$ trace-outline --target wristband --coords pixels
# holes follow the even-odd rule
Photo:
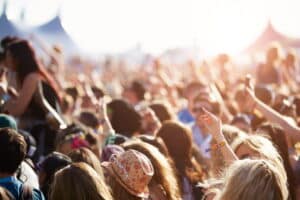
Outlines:
[[[226,141],[224,140],[218,143],[214,144],[213,145],[212,143],[211,148],[206,149],[206,152],[213,151],[214,151],[226,145]]]

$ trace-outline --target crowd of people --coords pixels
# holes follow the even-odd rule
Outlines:
[[[300,126],[300,90],[298,86],[300,79],[300,68],[296,51],[285,49],[277,44],[271,45],[265,52],[265,61],[252,63],[252,68],[247,69],[237,66],[229,55],[222,54],[204,61],[187,60],[179,64],[160,57],[148,57],[138,64],[131,66],[124,61],[109,56],[101,63],[92,62],[76,56],[67,62],[61,49],[56,46],[49,49],[43,48],[43,56],[37,53],[36,41],[10,36],[1,39],[0,68],[0,200],[45,200],[202,200],[293,200],[300,199]]]

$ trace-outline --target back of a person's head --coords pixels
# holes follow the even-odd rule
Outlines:
[[[23,136],[18,133],[14,130],[9,128],[3,128],[1,129],[0,130],[0,171],[1,173],[5,173],[12,174],[16,172],[21,163],[24,159],[26,154],[27,146]]]
[[[97,116],[95,115],[97,114],[89,110],[84,110],[80,113],[79,117],[79,121],[86,126],[91,127],[89,128],[97,129],[99,125]]]
[[[281,157],[279,153],[275,147],[270,140],[265,137],[261,135],[256,134],[254,135],[248,135],[247,137],[243,137],[239,138],[233,142],[231,146],[236,153],[238,153],[238,150],[241,145],[245,145],[254,155],[250,155],[251,153],[248,156],[252,159],[264,159],[272,163],[281,173],[285,178],[287,181],[287,177],[285,169],[283,165],[283,162]]]
[[[163,138],[162,139],[166,145],[171,156],[175,163],[179,161],[189,160],[191,156],[192,148],[192,138],[191,134],[186,127],[174,121],[168,121],[163,123],[161,127],[158,131],[157,133],[157,137]]]
[[[143,84],[142,83],[142,82],[136,80],[134,81],[133,81],[131,85],[131,89],[135,94],[138,100],[141,101],[145,99],[145,96],[146,90]]]
[[[12,57],[15,61],[16,65],[16,71],[18,79],[19,82],[22,83],[27,75],[33,72],[40,72],[40,70],[38,62],[36,57],[35,52],[31,44],[26,40],[19,40],[11,43],[7,46],[7,50],[11,53]]]
[[[155,102],[150,105],[150,107],[154,112],[156,116],[157,116],[161,123],[165,121],[174,119],[173,113],[172,112],[170,106],[163,102]]]
[[[273,164],[267,161],[263,160],[251,160],[247,159],[237,161],[229,167],[224,182],[225,182],[223,190],[217,199],[224,200],[276,200],[284,200],[288,199],[288,192],[284,176],[281,173]]]
[[[124,143],[123,146],[126,150],[133,149],[138,151],[146,155],[150,160],[153,165],[154,169],[154,177],[152,178],[152,182],[156,184],[160,184],[164,189],[166,193],[167,199],[174,200],[174,199],[178,199],[180,196],[179,187],[178,183],[176,179],[175,172],[165,156],[162,153],[161,154],[157,148],[145,142],[143,142],[138,140],[134,141],[135,140]]]
[[[45,159],[39,163],[38,164],[39,177],[43,176],[43,179],[40,179],[40,187],[43,193],[47,196],[49,192],[49,189],[54,177],[55,173],[62,168],[72,163],[72,160],[67,156],[63,154],[57,152],[53,152],[45,157]]]
[[[199,81],[192,81],[194,82],[190,82],[189,85],[188,83],[184,89],[183,94],[186,98],[187,97],[192,93],[195,91],[206,91],[208,87],[206,83]]]
[[[82,147],[81,148],[74,150],[70,153],[68,154],[70,158],[71,158],[73,162],[83,162],[90,165],[101,177],[103,177],[103,173],[99,159],[100,158],[97,158],[95,154],[90,150],[86,148]]]
[[[110,117],[110,121],[112,125],[116,132],[126,136],[131,137],[141,129],[141,124],[142,126],[141,119],[142,121],[140,114],[135,111],[134,107],[129,104],[129,103],[125,101],[120,99],[116,99],[109,103],[107,108],[109,117]]]
[[[0,46],[5,50],[9,44],[10,43],[21,39],[15,36],[7,36],[3,38],[0,43]]]
[[[108,188],[103,179],[102,180],[95,170],[86,163],[74,163],[58,171],[55,175],[54,181],[50,191],[50,195],[49,200],[82,200],[86,199],[87,200],[111,200],[112,198]]]

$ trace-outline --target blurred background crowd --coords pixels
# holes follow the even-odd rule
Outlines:
[[[123,51],[122,37],[114,40],[109,37],[102,43],[94,38],[95,33],[101,35],[98,29],[88,29],[82,22],[83,35],[90,30],[92,44],[103,48],[88,54],[89,42],[80,39],[81,30],[60,21],[66,8],[60,7],[61,13],[45,24],[34,28],[25,23],[31,4],[4,1],[0,24],[0,199],[13,199],[88,200],[92,199],[119,200],[196,200],[200,199],[235,200],[300,200],[300,87],[300,73],[299,58],[300,40],[278,32],[272,21],[266,21],[263,32],[239,53],[232,53],[229,47],[243,44],[238,36],[235,41],[229,40],[219,45],[218,41],[208,40],[208,46],[195,45],[191,48],[175,48],[168,39],[152,37],[156,42],[147,50],[147,41],[132,50]],[[223,33],[207,27],[212,36]],[[164,30],[152,30],[153,36],[160,32],[164,35]],[[230,1],[229,5],[241,6],[238,2]],[[75,35],[69,34],[71,29],[78,31]],[[181,40],[177,34],[171,37]],[[228,49],[222,47],[228,42]],[[294,5],[292,1],[284,4]],[[18,20],[26,25],[20,26]]]

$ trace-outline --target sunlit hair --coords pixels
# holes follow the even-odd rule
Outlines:
[[[103,179],[102,180],[95,170],[86,163],[74,163],[58,171],[55,176],[54,181],[51,188],[49,198],[51,200],[92,200],[90,199],[97,200],[111,200],[113,199],[108,188]]]
[[[191,183],[193,183],[201,181],[204,175],[202,169],[192,156],[192,136],[190,130],[185,127],[179,123],[172,121],[166,121],[162,126],[157,133],[157,137],[161,137],[166,145],[168,149],[170,156],[174,162],[177,171],[178,179],[180,182],[181,191],[183,191],[183,185],[182,181],[185,176]]]
[[[153,185],[154,186],[159,185],[163,187],[164,191],[166,194],[167,199],[171,200],[180,199],[180,195],[178,183],[176,179],[175,173],[174,170],[168,162],[167,158],[161,153],[159,151],[157,148],[147,143],[140,141],[136,140],[136,141],[127,142],[123,144],[123,146],[126,150],[131,149],[137,150],[138,151],[146,155],[150,160],[153,165],[154,169],[154,175],[149,185]],[[151,190],[150,193],[151,195]]]
[[[265,123],[260,126],[256,131],[258,133],[268,135],[270,140],[271,140],[281,156],[285,170],[287,174],[288,182],[288,186],[289,192],[291,199],[296,199],[296,190],[295,192],[296,186],[296,179],[294,175],[293,169],[290,162],[288,148],[287,140],[285,134],[286,134],[282,128],[274,124]]]
[[[74,150],[70,153],[68,155],[72,160],[74,162],[83,162],[90,165],[100,176],[101,178],[105,178],[104,177],[102,169],[100,162],[100,161],[92,151],[86,148],[82,147],[81,148]]]
[[[217,199],[220,200],[280,200],[284,200],[288,199],[288,192],[284,175],[275,167],[272,163],[265,160],[253,160],[247,159],[237,161],[230,166],[225,176],[224,185],[222,192],[218,195]]]
[[[245,145],[257,154],[257,155],[253,157],[253,155],[248,155],[252,158],[266,159],[268,161],[272,162],[280,171],[284,177],[286,182],[287,176],[284,168],[282,159],[276,148],[275,148],[270,140],[265,137],[261,135],[249,135],[246,137],[241,137],[234,141],[231,146],[232,146],[233,150],[236,152],[241,145]]]

